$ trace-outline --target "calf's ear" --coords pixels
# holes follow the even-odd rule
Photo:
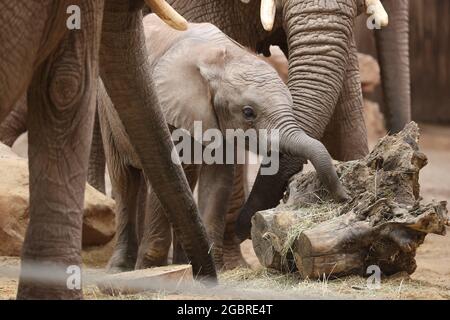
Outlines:
[[[221,76],[221,71],[225,62],[226,50],[214,48],[207,44],[194,40],[185,40],[180,43],[171,49],[159,60],[154,69],[153,74],[156,92],[163,112],[168,123],[177,128],[183,128],[193,133],[194,121],[201,121],[203,131],[212,128],[219,128],[215,112],[212,103],[213,86],[217,84]]]
[[[224,70],[227,57],[227,49],[224,47],[211,47],[204,50],[198,58],[197,66],[202,77],[213,85],[221,80],[223,75]]]

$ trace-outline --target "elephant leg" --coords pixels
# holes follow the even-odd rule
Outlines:
[[[95,111],[95,117],[93,133],[91,149],[89,161],[88,176],[88,183],[99,191],[105,194],[106,193],[105,186],[105,176],[106,162],[104,149],[101,134],[100,124],[98,110]]]
[[[240,246],[240,241],[237,237],[235,227],[240,211],[244,204],[246,199],[246,189],[247,177],[245,167],[245,165],[236,165],[235,170],[231,197],[228,206],[228,210],[225,217],[225,226],[223,238],[223,254],[224,270],[230,270],[240,266],[248,266],[243,257]]]
[[[346,70],[346,76],[341,94],[334,114],[326,130],[322,141],[334,159],[345,161],[359,159],[367,155],[369,151],[367,137],[367,132],[364,119],[362,94],[356,46],[352,38],[349,53],[349,61]]]
[[[144,203],[142,207],[144,211],[138,215],[143,215],[142,236],[139,247],[135,269],[143,269],[151,267],[167,265],[168,255],[172,241],[171,226],[159,201],[151,187],[148,185],[146,189],[148,189]]]
[[[141,171],[130,166],[123,166],[122,168],[114,167],[114,172],[111,172],[111,181],[116,203],[116,242],[113,254],[108,263],[107,270],[112,273],[133,270],[136,263],[138,247],[136,225],[138,202],[138,198],[141,176]]]
[[[141,171],[130,164],[119,148],[117,140],[124,137],[117,137],[113,132],[113,127],[114,123],[110,121],[108,115],[113,107],[103,86],[101,80],[99,80],[97,99],[97,114],[101,131],[102,144],[104,147],[105,158],[111,181],[112,192],[116,202],[116,241],[113,254],[108,263],[107,268],[108,272],[120,272],[134,269],[136,261],[138,246],[138,236],[136,228],[137,214],[139,205],[138,200],[142,177]]]
[[[18,137],[27,130],[27,102],[26,95],[23,95],[18,101],[15,105],[11,111],[1,123],[0,126],[0,142],[11,147]]]
[[[223,249],[224,241],[225,217],[227,213],[232,192],[234,171],[234,165],[220,164],[213,164],[209,165],[203,165],[201,169],[198,187],[198,200],[199,208],[212,248],[213,257],[215,264],[218,269],[222,269],[224,265]]]
[[[97,77],[98,79],[97,53],[100,33],[98,29],[101,5],[94,2],[83,2],[81,11],[85,13],[84,29],[73,32],[68,32],[55,50],[37,68],[28,90],[28,96],[30,116],[28,117],[29,139],[30,205],[29,216],[30,218],[22,250],[21,270],[17,295],[17,299],[82,299],[81,278],[81,267],[82,221],[89,152],[93,125]],[[74,279],[69,283],[70,272]]]
[[[16,1],[12,2],[0,1],[0,77],[1,81],[0,90],[0,122],[9,114],[17,101],[25,94],[32,80],[36,67],[46,60],[53,51],[58,47],[68,31],[66,24],[67,14],[66,16],[67,7],[72,4],[70,0],[63,0],[59,1]],[[90,13],[93,9],[83,7],[84,12]],[[94,36],[92,25],[87,26]],[[91,15],[87,18],[92,20]]]
[[[376,40],[378,55],[380,62],[383,92],[385,103],[385,110],[388,131],[392,134],[396,133],[402,130],[406,124],[411,121],[411,100],[410,77],[409,46],[409,0],[384,0],[383,3],[390,17],[388,27],[381,30],[375,31]]]
[[[148,182],[145,177],[144,173],[141,171],[139,191],[137,197],[137,217],[136,221],[137,225],[136,228],[138,243],[139,247],[145,234],[145,230],[146,226],[145,224],[146,212],[146,208],[148,201],[148,193],[151,189]]]
[[[176,233],[174,232],[172,233],[173,241],[173,251],[172,264],[178,265],[183,264],[187,264],[191,262],[189,260],[185,253],[184,249],[183,249],[180,241],[177,237]]]
[[[176,234],[177,233],[173,233],[173,264],[181,264],[190,263],[190,262]],[[191,191],[193,191],[196,185],[199,178],[201,167],[200,165],[183,165],[184,172],[190,187]]]

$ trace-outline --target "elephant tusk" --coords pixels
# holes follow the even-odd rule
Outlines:
[[[372,15],[374,18],[376,23],[381,27],[385,27],[387,26],[389,22],[389,18],[387,13],[380,0],[366,0],[367,13],[368,15]]]
[[[187,30],[188,24],[186,20],[168,4],[167,4],[165,0],[145,0],[146,4],[151,8],[152,12],[159,16],[163,21],[174,29],[182,31]]]
[[[275,0],[262,0],[261,3],[260,16],[261,14],[261,21],[263,26],[266,31],[272,31],[275,20],[276,12],[276,5]]]

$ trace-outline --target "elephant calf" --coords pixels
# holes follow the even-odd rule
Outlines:
[[[325,185],[337,200],[346,199],[346,194],[341,185],[331,161],[331,157],[322,144],[306,135],[299,127],[292,114],[292,100],[289,90],[272,67],[233,41],[211,24],[191,24],[187,32],[175,31],[166,26],[154,14],[144,17],[144,23],[147,45],[151,44],[150,61],[157,97],[162,107],[167,123],[172,130],[182,128],[192,132],[196,121],[201,121],[203,129],[217,129],[224,133],[226,129],[279,129],[279,143],[280,153],[303,158],[311,161]],[[109,265],[110,270],[120,271],[165,264],[171,241],[171,229],[157,198],[150,189],[145,195],[142,190],[148,188],[140,173],[141,167],[124,129],[108,97],[100,84],[99,115],[108,166],[118,209],[117,243]],[[231,196],[235,169],[235,164],[209,164],[202,174],[208,182],[207,193],[200,201],[200,207],[207,233],[211,242],[216,266],[220,268],[223,264],[222,250],[224,230],[224,222],[228,202]],[[188,181],[192,189],[196,184],[202,164],[183,164]],[[175,248],[174,261],[179,262],[180,252]],[[179,191],[173,190],[173,195]]]

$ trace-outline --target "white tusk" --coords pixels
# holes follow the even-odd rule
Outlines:
[[[188,24],[186,20],[168,4],[167,4],[165,0],[145,0],[146,4],[151,8],[152,12],[156,14],[166,23],[173,28],[177,30],[181,30],[182,31],[188,29]]]
[[[276,12],[276,7],[275,0],[261,0],[261,10],[260,8],[261,21],[263,26],[266,31],[272,31],[275,20]]]
[[[250,1],[251,0],[241,0],[242,3],[248,4]]]
[[[367,13],[368,15],[372,15],[375,19],[375,23],[379,25],[379,27],[385,27],[387,26],[389,22],[389,18],[387,13],[380,0],[364,0],[366,1]]]

